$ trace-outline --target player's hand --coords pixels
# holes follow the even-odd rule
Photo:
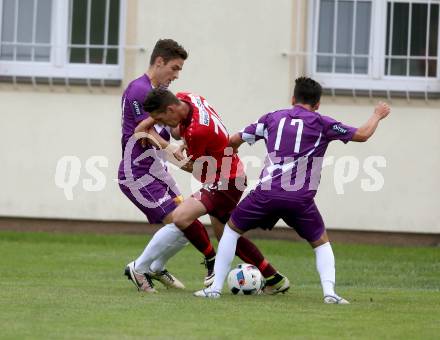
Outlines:
[[[188,147],[184,144],[181,144],[177,150],[173,152],[174,157],[179,161],[181,161],[187,158],[186,154],[187,148]]]
[[[140,123],[135,129],[134,132],[134,136],[136,140],[140,140],[142,147],[144,147],[145,148],[147,146],[148,142],[146,138],[147,137],[147,133]]]
[[[383,102],[379,102],[376,106],[374,112],[374,113],[379,119],[383,119],[388,116],[391,110],[389,105],[387,103]]]
[[[159,143],[153,135],[148,131],[140,131],[136,132],[136,130],[134,135],[136,139],[136,140],[140,140],[141,146],[144,148],[148,146],[150,144],[154,146],[158,146],[160,144]]]
[[[148,140],[147,138],[148,134],[144,131],[140,131],[136,132],[135,130],[134,136],[136,140],[140,140],[141,145],[145,148],[148,144]]]

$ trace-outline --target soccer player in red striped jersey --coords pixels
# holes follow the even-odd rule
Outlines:
[[[224,226],[240,199],[246,186],[246,178],[241,161],[231,148],[227,147],[229,142],[229,135],[217,112],[207,103],[206,99],[196,94],[181,92],[176,95],[165,89],[154,89],[147,97],[144,103],[144,109],[150,113],[150,117],[141,124],[138,131],[148,130],[159,143],[162,148],[167,148],[169,144],[150,128],[155,122],[175,128],[179,127],[179,134],[184,140],[190,160],[181,168],[191,173],[204,184],[202,189],[192,195],[173,211],[173,223],[183,231],[198,217],[209,214],[217,239],[221,238]],[[275,269],[264,257],[256,246],[245,237],[238,238],[236,254],[244,261],[252,264],[259,268],[266,280],[265,294],[274,294],[287,291],[289,284],[288,279],[279,273]],[[214,278],[214,273],[205,279],[205,285],[211,284]],[[214,266],[214,255],[208,262],[208,266]]]

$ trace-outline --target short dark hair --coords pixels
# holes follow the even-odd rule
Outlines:
[[[319,103],[322,93],[322,88],[320,84],[314,80],[310,78],[304,77],[300,77],[295,80],[294,96],[297,103],[308,104],[313,106]]]
[[[164,88],[156,88],[151,91],[147,96],[143,104],[143,108],[145,112],[149,112],[151,114],[160,113],[165,112],[168,106],[174,104],[178,104],[179,102],[178,98],[170,91]]]
[[[153,65],[157,57],[162,57],[165,63],[167,63],[171,60],[176,59],[181,59],[186,60],[188,56],[187,51],[180,45],[172,39],[161,39],[157,41],[150,58],[150,65]]]

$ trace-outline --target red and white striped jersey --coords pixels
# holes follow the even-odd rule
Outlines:
[[[242,164],[237,154],[232,154],[232,148],[227,148],[229,141],[229,134],[221,119],[214,109],[209,105],[204,97],[191,93],[180,92],[176,95],[178,99],[188,104],[190,108],[189,116],[180,123],[180,135],[185,141],[188,148],[187,153],[194,160],[205,161],[199,179],[202,183],[215,181],[221,179],[233,179],[237,177],[244,176],[244,172]],[[216,164],[213,163],[215,159]]]

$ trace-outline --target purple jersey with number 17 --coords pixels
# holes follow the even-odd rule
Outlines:
[[[260,176],[260,182],[255,190],[270,190],[270,196],[284,197],[298,200],[314,198],[319,182],[323,157],[329,143],[334,140],[340,140],[345,143],[351,140],[356,128],[343,124],[327,116],[323,116],[316,112],[309,111],[301,106],[297,105],[292,108],[277,111],[265,114],[254,123],[246,127],[240,132],[241,138],[250,145],[261,139],[265,140],[268,155],[265,161],[265,166]]]

